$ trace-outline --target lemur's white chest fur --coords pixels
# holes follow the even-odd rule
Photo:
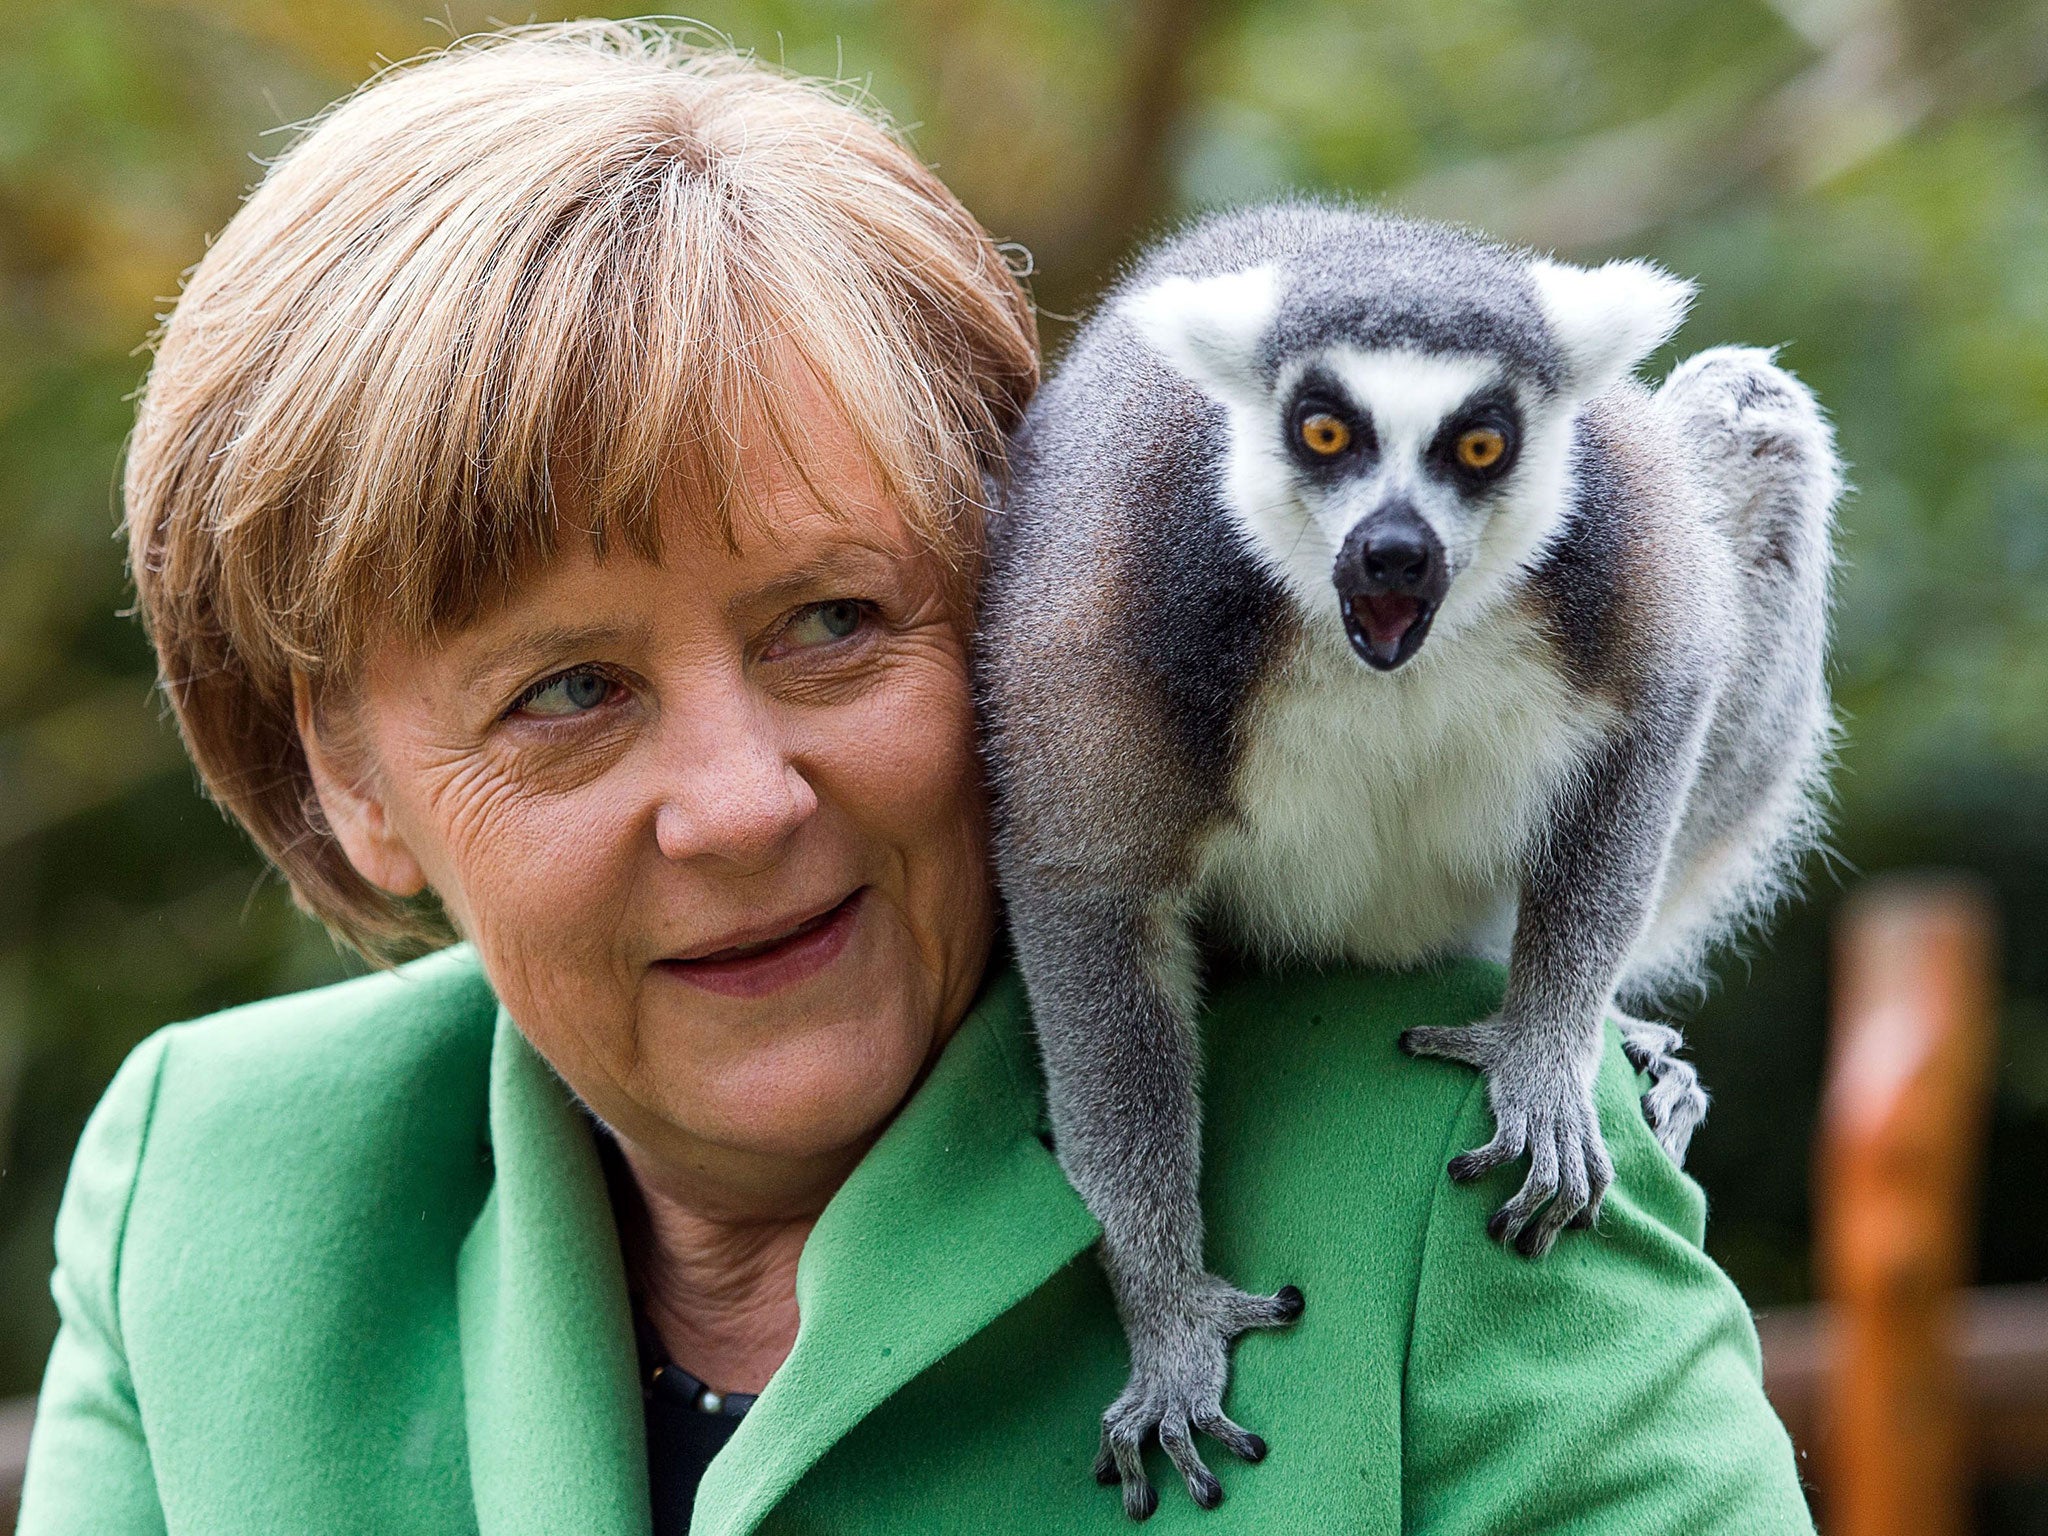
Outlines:
[[[1273,673],[1252,705],[1233,795],[1240,815],[1208,838],[1200,864],[1201,905],[1231,938],[1256,951],[1402,966],[1454,951],[1504,954],[1525,859],[1557,793],[1601,733],[1603,705],[1570,687],[1549,662],[1547,646],[1517,609],[1506,608],[1462,630],[1400,672],[1376,673],[1356,660],[1335,621],[1307,624],[1293,656]]]

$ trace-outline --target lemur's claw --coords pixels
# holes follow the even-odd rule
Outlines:
[[[1159,1428],[1159,1440],[1170,1460],[1182,1476],[1196,1505],[1204,1509],[1213,1509],[1223,1500],[1221,1483],[1207,1467],[1194,1447],[1190,1423],[1184,1419],[1177,1420],[1169,1418]]]
[[[1457,1183],[1471,1183],[1497,1168],[1512,1162],[1522,1154],[1523,1148],[1513,1138],[1499,1134],[1485,1146],[1454,1157],[1447,1166],[1447,1174]]]
[[[1228,1375],[1228,1351],[1231,1341],[1249,1329],[1280,1327],[1292,1323],[1304,1310],[1300,1289],[1290,1285],[1269,1296],[1247,1294],[1212,1278],[1192,1299],[1191,1315],[1163,1320],[1133,1338],[1133,1369],[1129,1384],[1103,1417],[1101,1447],[1093,1468],[1099,1483],[1121,1482],[1126,1513],[1134,1520],[1146,1520],[1157,1508],[1157,1496],[1144,1473],[1143,1448],[1155,1436],[1199,1507],[1212,1510],[1223,1500],[1223,1486],[1202,1460],[1193,1440],[1196,1432],[1209,1435],[1245,1461],[1257,1462],[1268,1454],[1265,1441],[1226,1417],[1220,1401]]]
[[[1245,1430],[1220,1413],[1199,1417],[1195,1422],[1195,1428],[1222,1442],[1233,1454],[1248,1462],[1256,1463],[1264,1459],[1269,1450],[1262,1437]]]
[[[1147,1481],[1141,1480],[1134,1484],[1126,1483],[1123,1492],[1123,1501],[1126,1513],[1131,1520],[1141,1523],[1149,1519],[1156,1510],[1158,1501],[1157,1493]]]
[[[1620,1024],[1624,1050],[1635,1070],[1652,1078],[1652,1085],[1642,1098],[1643,1113],[1659,1143],[1678,1166],[1682,1168],[1691,1138],[1708,1111],[1709,1097],[1694,1066],[1676,1053],[1684,1046],[1680,1032],[1670,1026],[1625,1018]]]

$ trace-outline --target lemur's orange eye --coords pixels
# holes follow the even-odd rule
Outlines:
[[[1506,439],[1500,431],[1492,428],[1473,428],[1459,435],[1455,447],[1456,460],[1465,468],[1478,471],[1489,469],[1499,462],[1506,450]]]
[[[1352,440],[1351,429],[1341,420],[1332,414],[1316,413],[1303,419],[1299,427],[1300,440],[1312,452],[1322,456],[1333,456],[1344,451]]]

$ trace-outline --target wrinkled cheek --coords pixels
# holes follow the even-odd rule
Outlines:
[[[925,695],[930,703],[898,711],[896,719],[884,722],[868,738],[882,747],[870,747],[856,770],[863,797],[905,848],[925,856],[958,846],[962,838],[979,839],[985,811],[980,765],[974,746],[972,715],[963,684],[958,691],[934,688]]]
[[[545,1032],[551,1020],[569,1018],[589,1023],[612,1013],[605,1000],[618,989],[617,952],[630,878],[621,837],[582,807],[543,802],[501,803],[495,816],[473,820],[461,842],[449,849],[452,881],[460,895],[450,903],[464,936],[474,943],[502,1000],[525,1029]]]
[[[933,689],[915,710],[905,710],[893,729],[877,729],[869,740],[890,743],[892,751],[869,750],[859,769],[872,823],[899,849],[907,885],[903,897],[915,944],[944,987],[963,982],[951,972],[978,966],[994,911],[989,866],[988,806],[974,740],[971,704],[963,681],[957,689]]]

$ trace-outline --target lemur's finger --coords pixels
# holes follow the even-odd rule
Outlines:
[[[1494,1137],[1482,1147],[1467,1152],[1451,1160],[1446,1168],[1453,1182],[1466,1183],[1471,1182],[1520,1157],[1525,1149],[1527,1140],[1526,1129],[1519,1117],[1509,1116],[1500,1120]]]
[[[1125,1478],[1122,1489],[1124,1509],[1128,1517],[1135,1522],[1144,1522],[1156,1511],[1158,1500],[1157,1493],[1143,1475],[1142,1471],[1134,1478]]]
[[[1633,1068],[1639,1072],[1651,1071],[1660,1060],[1671,1057],[1683,1047],[1683,1036],[1677,1028],[1649,1021],[1632,1020],[1620,1031],[1624,1050]]]
[[[1213,1411],[1197,1415],[1194,1421],[1195,1428],[1220,1442],[1235,1455],[1249,1463],[1264,1460],[1268,1448],[1260,1436],[1243,1428],[1220,1412]]]
[[[1696,1069],[1689,1062],[1668,1057],[1644,1099],[1645,1113],[1658,1140],[1676,1164],[1682,1167],[1691,1137],[1707,1113],[1709,1096],[1700,1084]]]
[[[1597,1125],[1586,1127],[1582,1137],[1583,1154],[1588,1175],[1588,1195],[1585,1203],[1568,1224],[1569,1230],[1589,1230],[1597,1224],[1606,1192],[1612,1183],[1615,1172]]]
[[[1117,1481],[1121,1483],[1124,1508],[1131,1520],[1144,1521],[1157,1509],[1157,1496],[1145,1474],[1142,1456],[1142,1444],[1145,1431],[1140,1415],[1128,1413],[1120,1414],[1114,1410],[1104,1419],[1101,1444],[1095,1467],[1097,1479],[1103,1482]],[[1105,1476],[1105,1465],[1112,1475]]]
[[[1398,1041],[1400,1049],[1412,1056],[1426,1056],[1454,1061],[1484,1071],[1490,1058],[1486,1038],[1474,1026],[1415,1026],[1404,1031]]]
[[[1222,1501],[1223,1491],[1220,1482],[1206,1466],[1194,1445],[1189,1424],[1185,1417],[1170,1414],[1159,1426],[1160,1442],[1170,1460],[1183,1477],[1192,1498],[1202,1509],[1213,1509]]]
[[[1286,1326],[1300,1317],[1305,1305],[1303,1294],[1297,1287],[1289,1285],[1270,1295],[1234,1294],[1225,1303],[1224,1328],[1232,1338],[1252,1328],[1268,1328]]]
[[[1525,1258],[1539,1258],[1546,1254],[1564,1228],[1591,1204],[1591,1180],[1584,1146],[1574,1146],[1560,1157],[1557,1193],[1516,1240],[1517,1251]]]
[[[1578,1231],[1591,1230],[1597,1226],[1604,1204],[1603,1196],[1595,1195],[1575,1214],[1567,1224],[1567,1230]]]
[[[1615,1177],[1615,1171],[1596,1118],[1582,1130],[1585,1162],[1589,1178],[1588,1203],[1596,1212]]]
[[[1585,1155],[1590,1184],[1586,1207],[1589,1218],[1589,1225],[1597,1221],[1605,1196],[1615,1179],[1615,1170],[1596,1121],[1585,1129]]]
[[[1530,1170],[1521,1189],[1499,1208],[1489,1224],[1489,1235],[1499,1241],[1512,1241],[1518,1238],[1543,1205],[1555,1195],[1558,1187],[1558,1152],[1553,1128],[1539,1124],[1529,1136]]]
[[[1527,1260],[1539,1260],[1546,1256],[1566,1223],[1561,1219],[1552,1219],[1558,1204],[1554,1201],[1537,1218],[1530,1223],[1514,1241],[1512,1245],[1519,1256]]]

